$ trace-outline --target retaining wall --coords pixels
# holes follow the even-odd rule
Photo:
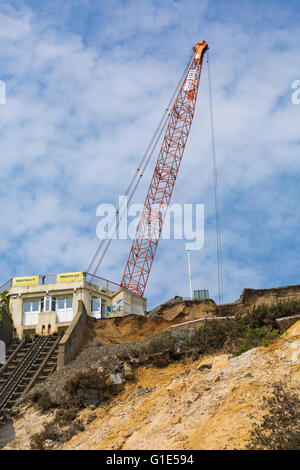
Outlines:
[[[78,300],[78,309],[77,313],[63,336],[60,342],[58,347],[58,351],[57,368],[60,368],[67,364],[74,359],[83,348],[87,342],[90,338],[90,333],[89,328],[87,324],[88,318],[86,309],[82,300]]]

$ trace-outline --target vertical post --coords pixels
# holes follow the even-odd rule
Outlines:
[[[188,260],[188,269],[189,279],[190,295],[190,299],[193,300],[192,285],[191,269],[190,254],[190,250],[187,250]]]

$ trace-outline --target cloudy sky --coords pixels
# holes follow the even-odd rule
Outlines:
[[[196,0],[51,0],[2,0],[0,4],[0,78],[6,85],[6,105],[0,105],[0,253],[0,270],[2,282],[14,276],[82,270],[86,269],[97,245],[96,228],[99,219],[96,215],[97,206],[103,202],[116,204],[119,195],[123,194],[190,56],[194,44],[203,39],[209,43],[213,93],[223,255],[224,301],[236,300],[244,287],[263,288],[299,283],[299,196],[300,106],[292,103],[292,83],[300,77],[300,14],[298,1]],[[192,253],[193,288],[209,289],[211,297],[217,299],[218,287],[211,140],[209,114],[207,63],[203,67],[195,117],[171,202],[180,203],[203,203],[205,207],[205,244],[202,250]],[[146,291],[150,307],[175,295],[189,296],[185,240],[161,240]],[[98,274],[117,282],[121,279],[131,242],[126,240],[115,240]],[[153,161],[135,197],[135,202],[143,202],[153,165]]]

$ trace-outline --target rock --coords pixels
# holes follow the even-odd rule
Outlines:
[[[191,389],[193,393],[198,393],[204,389],[204,388],[207,384],[207,382],[205,381],[201,381],[193,385]]]
[[[196,370],[201,371],[208,369],[208,370],[212,368],[212,364],[210,363],[208,364],[204,364],[200,365],[197,369],[196,367]]]
[[[132,365],[128,363],[125,362],[124,367],[124,376],[125,380],[132,381],[136,381],[137,379],[137,367],[136,365]]]
[[[176,425],[176,424],[180,423],[181,419],[180,417],[176,417],[172,419],[171,422],[172,425]]]
[[[44,449],[50,449],[54,448],[54,447],[56,444],[56,442],[49,439],[46,439],[44,442]]]
[[[100,400],[99,398],[89,398],[91,399],[87,399],[83,400],[83,405],[87,408],[95,409],[95,407],[99,404]]]
[[[115,395],[122,391],[124,388],[124,384],[120,373],[115,373],[117,374],[111,374],[109,375],[110,387],[110,392]]]
[[[156,353],[151,355],[152,363],[153,361],[154,366],[159,367],[166,367],[170,362],[170,355],[169,351],[164,351],[162,352]]]
[[[231,357],[227,354],[225,355],[217,356],[213,361],[212,365],[211,370],[221,369],[226,368],[229,364],[229,357]]]
[[[296,336],[300,336],[300,321],[297,322],[297,323],[290,327],[288,331],[287,332],[288,336],[291,337]]]
[[[176,382],[170,385],[169,386],[167,390],[168,390],[169,395],[173,397],[176,396],[186,388],[186,386],[185,382],[181,381],[180,382]]]
[[[294,363],[300,364],[300,340],[290,343],[288,351],[289,359]]]
[[[212,380],[212,383],[216,383],[220,381],[221,378],[222,377],[218,374],[214,376]]]
[[[97,415],[94,413],[90,414],[87,418],[87,419],[84,424],[89,424],[94,420],[96,419]]]

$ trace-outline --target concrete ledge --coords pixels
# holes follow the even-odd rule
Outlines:
[[[61,368],[67,364],[75,358],[86,343],[89,338],[87,322],[87,313],[86,309],[82,300],[78,300],[78,311],[61,340],[58,347],[57,369]]]
[[[298,314],[296,315],[287,317],[283,317],[278,319],[276,319],[276,322],[280,328],[288,328],[295,324],[296,322],[300,321],[300,315]]]

